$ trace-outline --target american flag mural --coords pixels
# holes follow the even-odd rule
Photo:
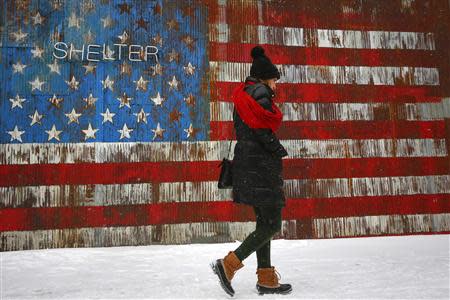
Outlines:
[[[276,237],[299,239],[450,233],[450,26],[449,2],[445,0],[240,1],[232,0],[179,1],[53,0],[1,1],[0,171],[0,251],[62,247],[86,247],[232,241],[243,238],[254,229],[254,217],[250,207],[232,204],[231,191],[217,189],[218,164],[227,153],[229,139],[236,139],[233,132],[231,90],[248,75],[251,62],[250,49],[259,43],[282,73],[275,100],[284,114],[283,123],[277,134],[290,155],[283,160],[283,174],[287,205],[283,212],[283,229]]]

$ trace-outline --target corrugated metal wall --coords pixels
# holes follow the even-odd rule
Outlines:
[[[279,82],[276,101],[284,114],[283,124],[277,134],[290,153],[284,162],[285,191],[289,202],[283,213],[283,229],[275,238],[299,239],[450,233],[450,3],[438,0],[246,1],[117,1],[113,0],[49,1],[16,0],[1,2],[0,179],[0,251],[62,247],[84,247],[230,241],[243,238],[254,229],[254,217],[249,207],[232,204],[230,190],[217,190],[218,162],[227,154],[228,138],[233,138],[231,89],[249,73],[251,47],[261,43],[284,75]],[[80,58],[55,60],[53,45],[58,42],[84,44],[123,43],[124,57],[119,61],[88,62]],[[145,61],[140,44],[158,48],[158,63]],[[138,45],[133,61],[125,55],[131,44]]]

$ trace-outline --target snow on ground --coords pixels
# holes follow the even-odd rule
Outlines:
[[[231,299],[221,288],[209,265],[212,260],[223,256],[238,246],[240,242],[217,244],[163,245],[103,248],[50,249],[6,252],[1,253],[1,272],[2,278],[1,299]],[[446,299],[450,299],[449,252],[450,235],[423,235],[413,236],[334,239],[320,240],[272,240],[272,261],[281,275],[281,281],[293,284],[293,293],[285,296],[258,296],[255,289],[256,277],[256,258],[254,253],[244,261],[245,267],[237,272],[233,281],[236,299]]]

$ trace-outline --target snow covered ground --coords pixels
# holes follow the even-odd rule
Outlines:
[[[223,291],[209,266],[211,261],[224,255],[238,246],[240,242],[234,243],[98,248],[54,249],[5,252],[1,253],[1,299],[214,299],[231,299]],[[293,284],[293,293],[286,296],[258,296],[255,289],[256,277],[256,258],[254,254],[244,261],[245,267],[236,273],[233,283],[236,299],[444,299],[450,299],[449,253],[450,235],[424,235],[414,236],[336,239],[326,240],[273,240],[272,264],[276,266],[282,277],[281,281]]]

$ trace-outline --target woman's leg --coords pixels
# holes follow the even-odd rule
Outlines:
[[[264,244],[257,250],[256,249],[257,263],[257,267],[260,268],[270,268],[271,266],[270,250],[271,244],[271,239]]]
[[[281,230],[281,207],[254,207],[254,211],[256,216],[256,228],[242,243],[234,252],[241,261],[248,257],[252,253],[260,249],[261,247],[266,246],[266,248],[261,251],[262,256],[261,259],[267,261],[268,256],[270,261],[270,242],[268,245],[264,245],[271,240],[274,234]]]

